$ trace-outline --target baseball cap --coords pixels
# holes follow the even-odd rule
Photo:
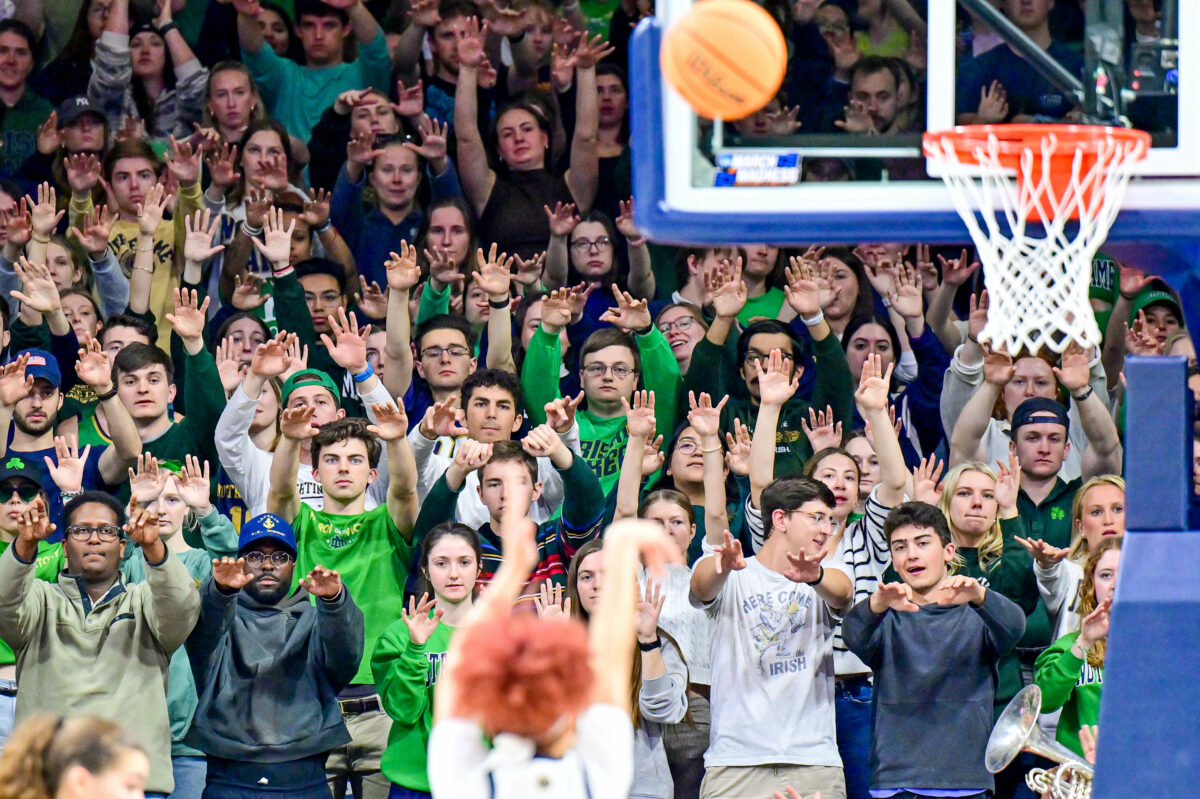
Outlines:
[[[283,383],[281,391],[281,404],[286,408],[291,392],[304,385],[317,384],[329,390],[337,404],[340,405],[341,399],[340,392],[333,380],[326,372],[316,369],[309,368],[297,371]]]
[[[1069,431],[1070,423],[1067,407],[1052,399],[1043,397],[1032,397],[1022,402],[1013,414],[1011,425],[1011,432],[1015,433],[1019,427],[1030,424],[1051,423],[1060,424]]]
[[[84,114],[91,113],[97,116],[102,122],[106,121],[103,112],[92,103],[86,95],[77,95],[62,102],[57,110],[59,128],[69,126]]]
[[[1116,302],[1118,276],[1120,264],[1105,253],[1099,252],[1092,258],[1091,278],[1089,286],[1089,298],[1098,299],[1111,304]]]
[[[1139,312],[1156,303],[1167,304],[1182,324],[1184,319],[1179,302],[1175,294],[1166,287],[1161,281],[1155,280],[1140,291],[1133,299],[1128,323],[1132,325],[1136,320]]]
[[[268,540],[273,541],[289,549],[294,557],[297,553],[296,541],[292,526],[277,515],[269,513],[264,513],[250,519],[243,524],[239,534],[238,545],[239,555],[249,547],[261,541]]]
[[[50,383],[56,388],[60,387],[62,378],[60,370],[56,360],[52,354],[42,349],[26,349],[18,353],[17,357],[28,354],[29,358],[26,368],[26,376],[36,379],[43,379]]]
[[[24,479],[36,485],[42,490],[42,474],[34,466],[31,459],[11,453],[0,458],[0,483],[12,479]]]

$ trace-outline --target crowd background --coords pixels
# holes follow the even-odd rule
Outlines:
[[[695,249],[648,241],[635,226],[630,186],[628,38],[653,5],[642,0],[370,0],[10,0],[0,5],[0,345],[0,540],[0,738],[28,719],[0,756],[0,796],[408,797],[519,790],[504,770],[549,760],[566,765],[543,783],[636,797],[766,797],[784,789],[840,797],[1023,795],[1028,757],[993,780],[981,763],[991,719],[1026,682],[1042,685],[1046,729],[1082,754],[1098,716],[1110,603],[1124,530],[1122,371],[1126,354],[1187,356],[1197,398],[1200,381],[1179,295],[1146,265],[1095,258],[1090,295],[1105,341],[1094,351],[996,353],[979,340],[989,302],[970,249],[901,241],[790,248],[747,242]],[[925,9],[919,0],[798,0],[767,3],[790,40],[789,74],[777,99],[729,131],[745,139],[803,132],[913,133],[924,120]],[[991,30],[960,13],[960,122],[1064,121],[1079,112]],[[631,629],[613,627],[603,588],[630,579],[601,533],[626,517],[657,521],[679,560],[655,580],[641,570]],[[1069,68],[1082,69],[1082,1],[992,0],[1015,24]],[[454,644],[494,582],[517,597],[517,612],[556,626]],[[923,177],[920,162],[806,159],[804,181]],[[552,653],[582,627],[621,658],[563,658]],[[1130,42],[1158,35],[1153,2],[1127,0]],[[540,663],[532,686],[494,669],[527,656]],[[624,711],[578,705],[588,690]],[[537,526],[526,543],[513,519]]]

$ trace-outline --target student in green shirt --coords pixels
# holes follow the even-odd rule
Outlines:
[[[402,618],[389,626],[380,639],[371,660],[372,670],[384,708],[393,722],[382,764],[383,773],[393,784],[392,797],[404,789],[403,796],[428,795],[430,789],[427,768],[428,741],[433,722],[433,698],[435,687],[455,628],[472,609],[476,584],[481,569],[482,551],[477,534],[469,527],[455,522],[437,525],[426,537],[422,547],[421,568],[426,588],[419,604],[411,596],[407,610],[402,609]]]
[[[1111,605],[1120,564],[1122,539],[1106,539],[1090,555],[1085,565],[1078,612],[1081,620],[1079,630],[1061,637],[1038,657],[1035,666],[1035,681],[1042,690],[1042,712],[1063,709],[1057,727],[1057,741],[1079,754],[1085,754],[1080,742],[1079,732],[1082,725],[1096,725],[1098,720]]]
[[[601,321],[613,323],[613,328],[602,328],[588,337],[580,351],[580,379],[587,405],[576,413],[583,457],[596,474],[606,495],[615,489],[626,444],[625,405],[638,387],[640,375],[644,389],[655,392],[657,429],[665,431],[674,429],[680,378],[679,365],[664,335],[653,325],[646,301],[636,299],[614,287],[617,304],[601,317]],[[572,302],[578,297],[571,289],[555,290],[543,301],[541,326],[531,339],[522,366],[522,383],[526,393],[526,413],[534,424],[546,422],[544,406],[560,397],[559,382],[546,376],[561,374],[562,358],[559,331],[570,323]]]
[[[373,405],[376,425],[357,418],[339,419],[317,428],[312,426],[313,407],[305,406],[284,409],[280,420],[281,435],[272,459],[267,509],[294,526],[298,546],[296,576],[306,574],[318,565],[337,572],[365,615],[365,649],[357,675],[339,696],[352,743],[332,751],[325,770],[337,795],[342,797],[348,780],[357,798],[384,799],[390,786],[379,770],[391,723],[384,713],[371,673],[371,659],[376,642],[403,605],[404,589],[412,556],[413,526],[417,511],[415,460],[407,439],[408,423],[404,411],[391,405]],[[310,438],[314,476],[322,487],[323,510],[317,512],[301,502],[297,487],[301,442]],[[385,504],[366,511],[366,487],[375,480],[384,442],[386,446],[390,479]]]
[[[51,104],[28,88],[27,81],[34,67],[33,52],[37,39],[26,24],[16,19],[6,19],[0,23],[0,51],[4,52],[6,61],[13,65],[7,70],[8,76],[0,85],[0,101],[3,105],[0,117],[0,179],[12,179],[25,159],[36,152],[37,130],[55,108]]]

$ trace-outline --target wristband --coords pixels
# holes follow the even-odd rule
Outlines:
[[[653,332],[654,328],[653,322],[645,327],[641,329],[634,331],[636,336],[643,336],[648,335]]]
[[[823,311],[819,310],[815,316],[810,318],[800,317],[803,324],[808,327],[812,327],[820,324],[825,321],[825,317]]]
[[[648,643],[644,643],[640,641],[637,642],[638,649],[643,652],[649,652],[661,648],[661,637],[656,636],[655,640]]]
[[[113,397],[117,396],[118,390],[115,384],[110,390],[102,394],[98,394],[96,399],[100,402],[103,402],[113,398]]]
[[[323,225],[317,228],[312,231],[318,236],[322,236],[332,228],[332,222],[329,218]]]
[[[823,580],[825,575],[825,571],[823,565],[820,565],[820,569],[818,577],[816,580],[809,582],[804,583],[809,586],[814,587],[818,586]]]
[[[161,38],[165,38],[168,33],[173,30],[178,30],[174,21],[169,21],[156,29]]]
[[[1072,399],[1077,403],[1082,403],[1091,397],[1094,393],[1094,389],[1090,384],[1085,392],[1079,395],[1072,395]]]
[[[508,298],[500,300],[491,300],[489,297],[489,307],[493,309],[500,310],[510,308],[511,302],[511,298]]]
[[[368,363],[366,367],[363,371],[352,376],[355,383],[360,384],[366,381],[375,375],[372,366]]]
[[[272,271],[273,277],[277,279],[289,276],[293,274],[294,270],[290,263],[280,269],[275,269],[272,264],[273,273]]]

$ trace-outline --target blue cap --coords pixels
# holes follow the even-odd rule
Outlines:
[[[1043,397],[1032,397],[1023,401],[1013,413],[1011,428],[1013,433],[1022,426],[1030,424],[1049,423],[1060,424],[1069,431],[1070,424],[1068,410],[1064,405],[1052,399]]]
[[[250,519],[244,523],[241,529],[238,542],[239,555],[249,547],[261,541],[271,540],[289,549],[293,555],[297,554],[296,540],[292,526],[280,517],[270,513],[264,513]]]
[[[50,353],[41,349],[27,349],[22,351],[16,356],[29,355],[29,359],[26,369],[26,375],[35,379],[43,379],[49,382],[56,388],[60,388],[62,380],[61,372],[54,356]]]

